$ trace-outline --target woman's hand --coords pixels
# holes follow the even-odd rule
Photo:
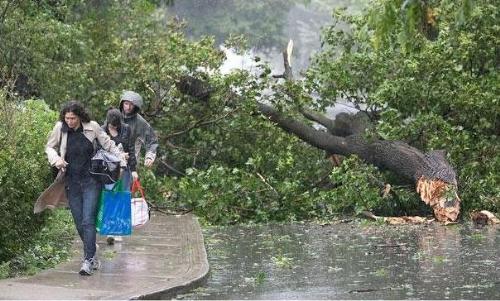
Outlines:
[[[62,158],[60,158],[56,161],[55,166],[55,167],[63,171],[64,173],[66,166],[69,164]]]
[[[135,171],[134,171],[130,174],[132,174],[133,180],[137,180],[138,178],[138,173]]]
[[[120,159],[121,159],[126,162],[127,162],[128,158],[128,153],[122,152],[120,154]]]

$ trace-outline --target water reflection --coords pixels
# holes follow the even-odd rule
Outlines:
[[[472,229],[466,226],[455,226],[447,227],[436,225],[424,226],[364,226],[360,224],[339,224],[323,227],[316,225],[274,225],[251,227],[236,227],[209,229],[205,234],[211,272],[206,286],[188,295],[178,296],[178,299],[340,299],[500,299],[500,266],[498,262],[500,233],[497,228]]]

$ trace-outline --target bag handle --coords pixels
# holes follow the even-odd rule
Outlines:
[[[138,191],[140,192],[143,199],[145,199],[144,189],[143,188],[139,180],[134,178],[132,186],[131,191],[132,194]]]

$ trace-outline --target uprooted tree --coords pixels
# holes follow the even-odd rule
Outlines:
[[[437,220],[443,222],[456,220],[460,211],[460,200],[457,194],[457,183],[456,174],[452,166],[447,162],[444,151],[435,151],[424,153],[416,148],[402,141],[389,141],[372,138],[368,138],[363,135],[365,129],[370,126],[369,119],[361,116],[366,112],[359,112],[354,116],[343,113],[339,114],[335,120],[330,119],[320,113],[309,110],[302,110],[303,116],[320,124],[325,127],[327,131],[319,129],[293,118],[288,117],[270,105],[258,102],[256,107],[258,111],[281,128],[313,146],[325,151],[329,154],[334,154],[346,156],[355,154],[368,163],[372,164],[381,169],[389,170],[403,179],[414,184],[422,200],[431,207]],[[177,83],[180,91],[201,100],[205,101],[213,89],[205,82],[189,76],[185,76]]]

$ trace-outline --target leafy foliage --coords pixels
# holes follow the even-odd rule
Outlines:
[[[365,13],[369,16],[378,15],[383,8],[384,13],[379,15],[383,20],[375,20],[359,16],[348,16],[339,11],[336,15],[337,20],[350,25],[349,30],[342,30],[332,26],[325,31],[324,51],[316,57],[315,65],[309,72],[310,87],[322,95],[321,105],[325,107],[333,104],[337,97],[346,98],[362,108],[381,111],[377,134],[386,139],[406,140],[422,150],[446,149],[453,164],[458,170],[461,194],[465,211],[473,209],[489,209],[498,212],[500,192],[498,185],[499,160],[497,154],[499,149],[498,138],[499,127],[498,92],[498,63],[499,29],[496,25],[498,18],[498,6],[495,1],[478,1],[469,9],[463,7],[460,1],[426,1],[427,5],[432,5],[439,23],[440,33],[436,41],[430,41],[423,35],[416,32],[411,38],[413,46],[409,47],[407,41],[398,37],[407,33],[407,25],[399,12],[401,8],[397,1],[378,1]],[[463,14],[464,10],[470,11],[468,19],[460,20],[455,16]],[[382,48],[377,38],[385,40]],[[405,3],[423,3],[420,1],[405,1]]]
[[[72,217],[69,210],[57,210],[52,213],[47,215],[44,225],[39,232],[32,234],[32,242],[12,258],[6,261],[0,265],[0,278],[13,277],[23,275],[31,275],[43,269],[50,268],[70,257],[71,253],[70,248],[73,243],[76,232],[73,223]]]
[[[379,186],[387,181],[387,176],[379,171],[373,166],[365,163],[355,156],[352,156],[342,161],[340,166],[334,168],[329,176],[331,181],[336,187],[328,190],[320,190],[315,197],[315,200],[319,206],[321,214],[320,216],[332,217],[339,214],[348,215],[359,214],[364,211],[370,211],[377,214],[388,215],[411,215],[417,213],[427,212],[422,203],[415,202],[417,198],[415,194],[399,187],[391,187],[389,192],[384,197],[383,189]]]
[[[207,169],[188,169],[187,176],[181,179],[179,185],[179,204],[194,208],[197,213],[202,216],[210,223],[260,222],[271,220],[297,220],[314,216],[313,204],[307,198],[307,191],[311,190],[322,173],[328,172],[320,159],[315,167],[311,168],[310,162],[302,159],[314,157],[319,158],[323,156],[318,150],[312,150],[299,141],[290,141],[288,136],[284,133],[272,132],[272,126],[268,130],[266,137],[259,137],[263,141],[274,141],[274,143],[261,143],[250,146],[242,144],[239,149],[237,144],[233,144],[232,152],[237,154],[247,150],[250,154],[246,162],[237,163],[234,156],[228,161],[219,156],[210,160],[220,163],[214,163]],[[290,145],[283,147],[284,141],[289,141]],[[268,123],[264,123],[260,126],[270,127]]]
[[[33,100],[20,105],[16,105],[6,101],[4,92],[1,92],[0,97],[1,110],[0,119],[0,138],[3,143],[3,147],[0,151],[0,193],[2,197],[0,201],[0,210],[3,214],[0,223],[0,261],[5,260],[18,253],[28,244],[32,241],[33,233],[38,233],[43,226],[45,215],[39,216],[33,215],[33,205],[38,196],[48,185],[51,178],[50,173],[44,152],[47,134],[51,129],[56,118],[56,114],[52,111],[42,102]]]

